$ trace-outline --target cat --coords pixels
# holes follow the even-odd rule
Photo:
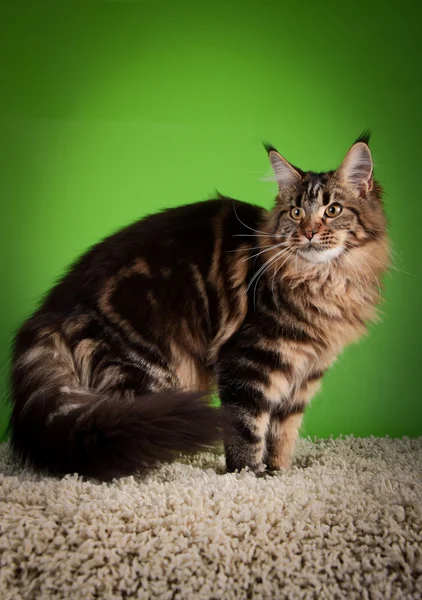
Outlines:
[[[339,168],[325,173],[305,172],[289,163],[271,145],[265,145],[279,190],[271,211],[219,195],[215,199],[174,208],[146,217],[103,240],[81,257],[45,298],[38,310],[24,324],[15,338],[12,367],[11,445],[18,458],[52,474],[76,473],[105,480],[129,474],[144,473],[183,452],[196,452],[223,438],[227,472],[248,468],[259,475],[289,468],[305,408],[319,388],[322,377],[346,345],[359,339],[366,332],[366,324],[376,318],[380,294],[380,279],[389,264],[387,227],[380,186],[374,178],[368,134],[364,134],[351,146]],[[209,399],[216,390],[222,402],[218,410]]]

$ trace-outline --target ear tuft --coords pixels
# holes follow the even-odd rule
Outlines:
[[[338,171],[341,180],[347,185],[353,188],[361,196],[363,196],[372,189],[373,181],[373,165],[371,153],[366,142],[362,140],[355,143],[349,151]]]
[[[273,151],[277,152],[277,150],[271,143],[267,142],[263,142],[264,147],[268,155],[271,152],[269,151]]]
[[[371,132],[369,129],[365,129],[356,140],[355,143],[362,142],[366,144],[367,145],[369,145],[370,140],[371,136]]]

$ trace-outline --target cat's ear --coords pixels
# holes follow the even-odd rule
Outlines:
[[[301,175],[289,162],[280,155],[276,149],[266,144],[266,147],[271,165],[281,194],[290,193],[297,188],[301,180]]]
[[[358,140],[351,148],[337,171],[341,181],[355,190],[359,196],[364,196],[373,188],[373,165],[371,153],[368,144],[368,139],[364,140]]]

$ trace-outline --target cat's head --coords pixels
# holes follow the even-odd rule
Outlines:
[[[374,180],[372,159],[369,147],[369,134],[365,133],[351,147],[340,166],[335,170],[322,173],[305,172],[291,164],[279,154],[274,147],[267,145],[266,147],[279,189],[271,223],[271,232],[275,237],[284,241],[284,246],[292,250],[295,256],[314,265],[328,263],[345,253],[363,246],[385,234],[386,221],[381,200],[381,189],[378,183]]]

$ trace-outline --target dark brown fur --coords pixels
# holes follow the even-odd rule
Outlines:
[[[324,174],[303,173],[285,162],[287,180],[277,172],[280,190],[275,208],[269,211],[224,197],[165,211],[139,221],[92,247],[48,294],[38,311],[25,323],[16,338],[13,361],[13,403],[11,437],[14,450],[36,467],[58,473],[76,472],[105,479],[148,469],[181,453],[199,450],[214,442],[220,435],[220,411],[209,405],[209,393],[217,390],[222,400],[227,468],[231,470],[248,467],[256,471],[288,467],[304,408],[318,388],[322,376],[345,345],[357,339],[365,330],[365,323],[374,317],[379,295],[379,277],[386,267],[388,254],[380,187],[370,177],[352,184],[345,181],[347,159],[340,170]],[[345,243],[341,256],[320,264],[311,262],[299,253],[310,227],[320,246],[312,255]],[[334,201],[343,205],[343,213],[331,221],[322,211]],[[305,216],[299,224],[290,217],[291,208],[299,205]],[[271,162],[284,160],[270,147]],[[347,177],[355,176],[348,166]]]

